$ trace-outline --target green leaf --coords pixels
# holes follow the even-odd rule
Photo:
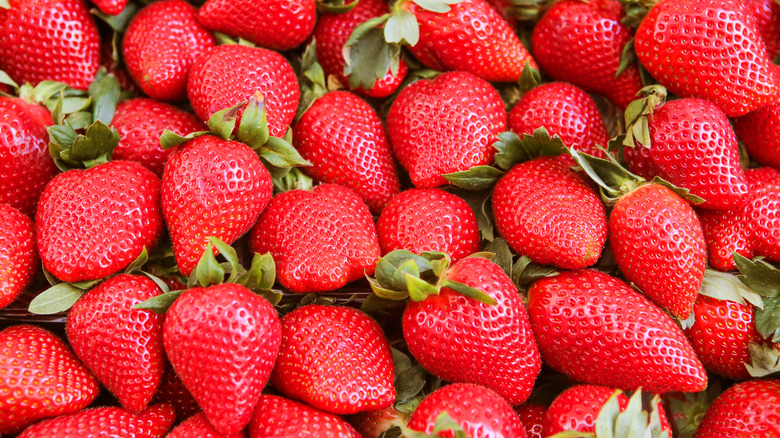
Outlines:
[[[227,140],[231,135],[235,129],[238,113],[242,107],[246,105],[248,101],[242,101],[235,105],[218,111],[209,118],[208,123],[209,128],[213,134],[223,139]]]
[[[93,116],[90,112],[82,111],[78,111],[67,115],[64,119],[62,123],[66,126],[76,131],[85,129],[91,125],[93,120]],[[75,136],[74,139],[75,142]]]
[[[197,282],[203,287],[208,287],[213,285],[220,284],[224,282],[225,271],[217,261],[213,251],[212,243],[208,242],[207,246],[196,267],[195,271],[197,274]]]
[[[388,288],[379,283],[376,279],[371,277],[366,277],[372,290],[377,297],[386,300],[399,301],[404,299],[409,298],[409,294],[408,290],[397,290]]]
[[[776,342],[780,341],[780,297],[768,297],[763,299],[764,309],[755,309],[754,319],[757,331],[765,338],[772,340],[772,342]]]
[[[542,83],[542,79],[539,70],[530,65],[530,60],[524,64],[523,70],[519,79],[518,84],[521,90],[525,93],[538,86]]]
[[[450,5],[461,3],[464,0],[411,0],[416,4],[422,8],[432,12],[443,13],[449,12],[451,10]]]
[[[160,278],[148,272],[142,271],[138,272],[145,276],[155,283],[160,290],[164,293],[169,293],[170,291],[170,287]]]
[[[497,134],[498,139],[492,146],[498,151],[494,157],[496,165],[505,171],[509,170],[517,164],[524,161],[530,160],[532,157],[527,153],[522,140],[518,135],[510,131]]]
[[[295,121],[297,122],[318,98],[322,97],[329,91],[324,71],[317,58],[316,40],[312,38],[312,41],[306,48],[302,56],[301,65],[300,69],[301,73],[299,81],[301,85],[301,93],[300,102],[296,114]]]
[[[771,343],[766,343],[762,345],[752,342],[750,342],[748,346],[751,358],[751,363],[745,365],[749,373],[752,377],[759,378],[767,377],[780,372],[780,351]]]
[[[237,139],[254,149],[259,148],[267,142],[269,138],[269,133],[267,121],[267,115],[265,99],[263,95],[258,91],[249,101],[242,114],[237,133]]]
[[[614,429],[616,425],[616,420],[620,412],[618,399],[618,395],[623,391],[615,390],[600,410],[596,420],[595,431],[596,436],[600,438],[615,438]]]
[[[208,131],[201,131],[190,133],[185,136],[181,136],[172,131],[166,128],[161,135],[160,140],[160,144],[163,150],[167,150],[186,142],[192,139],[199,137],[203,135],[212,134]]]
[[[399,9],[397,12],[393,13],[387,21],[384,27],[384,38],[386,42],[404,45],[409,45],[413,46],[417,44],[419,40],[419,26],[415,15],[403,9]]]
[[[732,255],[741,274],[739,278],[745,285],[758,294],[765,297],[776,297],[780,296],[780,270],[761,260],[756,260],[752,261],[735,252]]]
[[[62,99],[60,107],[58,108],[58,112],[62,114],[70,114],[87,109],[93,102],[92,98],[84,97],[70,97]],[[95,120],[94,115],[90,123]]]
[[[242,285],[253,291],[271,290],[275,282],[276,272],[275,261],[270,253],[261,254],[255,253],[252,260],[249,270],[243,275],[239,277],[237,283]]]
[[[759,308],[763,306],[762,299],[760,295],[752,291],[740,281],[740,279],[735,275],[708,268],[706,268],[699,294],[720,300],[727,300],[743,304],[747,301]]]
[[[532,135],[523,134],[522,139],[522,144],[527,154],[531,158],[535,158],[543,156],[557,156],[567,152],[567,148],[561,138],[556,134],[551,137],[545,127],[537,127]]]
[[[349,85],[351,89],[362,87],[366,90],[371,89],[377,80],[384,77],[390,68],[392,62],[396,62],[400,55],[400,45],[388,43],[385,39],[384,30],[379,28],[369,28],[352,44],[348,41],[344,48],[345,63],[344,74],[349,77]],[[355,35],[356,30],[350,38]],[[388,20],[391,15],[387,15]]]
[[[425,300],[429,295],[437,295],[440,291],[439,287],[435,286],[420,278],[411,274],[405,272],[401,275],[405,277],[410,299],[417,302]]]
[[[393,283],[397,290],[403,289],[406,284],[407,286],[406,276],[409,275],[419,278],[420,274],[419,269],[417,264],[414,259],[410,259],[405,261],[397,267],[393,273]]]
[[[118,101],[121,89],[116,78],[112,75],[106,74],[101,78],[93,82],[89,88],[89,94],[93,101],[93,120],[102,122],[109,125],[112,122]]]
[[[453,290],[458,293],[472,299],[487,305],[496,305],[497,301],[486,293],[478,289],[450,279],[446,279],[441,282],[441,287],[446,287]]]
[[[651,117],[654,110],[664,104],[667,96],[667,91],[663,86],[657,85],[643,87],[641,91],[645,97],[632,101],[625,110],[625,123],[627,131],[624,141],[625,146],[633,147],[637,146],[650,147],[650,138],[648,117]]]
[[[455,172],[442,175],[446,180],[458,186],[468,190],[477,191],[488,189],[493,186],[504,173],[503,171],[494,167],[485,165],[476,166],[464,171]]]
[[[237,276],[246,273],[246,270],[241,266],[235,249],[230,245],[215,237],[209,237],[208,240],[219,252],[227,261],[230,267],[228,282],[233,283]]]
[[[269,137],[266,142],[259,150],[260,156],[266,159],[271,165],[278,167],[291,167],[312,166],[312,163],[304,159],[292,145],[287,141],[283,139],[275,137]]]
[[[581,168],[601,189],[609,198],[615,198],[634,189],[640,184],[646,180],[630,172],[619,164],[609,154],[607,159],[598,158],[583,152],[579,152],[573,149],[569,149],[570,154]]]
[[[80,297],[84,294],[84,290],[67,283],[59,283],[42,292],[33,299],[30,303],[28,309],[29,313],[46,315],[58,313],[66,311],[72,307]]]
[[[56,145],[58,151],[72,148],[79,134],[74,129],[67,126],[58,125],[54,125],[47,128],[50,138],[50,142]],[[59,152],[55,155],[59,157]]]
[[[111,127],[100,121],[96,121],[87,129],[84,135],[79,135],[76,139],[70,152],[69,162],[78,163],[84,163],[87,168],[104,163],[110,159],[114,149],[119,143],[120,137],[116,128]]]
[[[513,283],[519,287],[524,287],[539,279],[555,275],[558,273],[558,269],[553,266],[540,265],[532,262],[531,258],[527,256],[521,256],[513,267],[511,276]]]
[[[147,250],[145,246],[144,246],[141,253],[139,255],[132,263],[126,267],[123,273],[130,274],[136,271],[140,271],[143,266],[148,262],[149,258]]]
[[[506,240],[501,237],[497,237],[485,247],[485,251],[487,251],[495,254],[492,261],[502,269],[508,277],[511,277],[513,262],[513,254]]]
[[[164,314],[174,302],[184,291],[184,289],[161,294],[144,301],[133,306],[132,309],[150,310],[159,314]]]
[[[9,85],[15,88],[19,88],[18,84],[5,72],[2,70],[0,70],[0,84],[4,84]],[[0,0],[0,2],[5,1],[7,2],[7,0]]]
[[[682,198],[692,203],[697,205],[706,201],[702,198],[697,196],[691,193],[689,189],[681,187],[676,186],[658,176],[656,176],[652,179],[651,183],[661,185],[666,187]]]
[[[642,410],[641,390],[637,390],[631,397],[625,411],[619,413],[616,419],[614,433],[615,437],[624,437],[629,438],[638,436],[641,438],[647,426],[648,414]]]
[[[625,45],[622,52],[619,66],[615,74],[615,78],[616,78],[625,71],[628,67],[637,63],[637,58],[636,53],[634,49],[634,40],[632,37]]]
[[[33,94],[35,101],[45,103],[60,93],[63,93],[68,87],[68,85],[62,82],[46,80],[39,83],[33,90]]]

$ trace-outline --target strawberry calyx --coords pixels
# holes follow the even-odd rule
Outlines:
[[[282,176],[277,178],[273,178],[272,182],[274,187],[275,194],[296,190],[301,190],[310,191],[314,186],[314,180],[310,177],[302,172],[299,168],[294,168]]]
[[[621,19],[621,23],[632,29],[636,29],[647,14],[657,2],[657,0],[618,0],[625,10],[625,16]]]
[[[712,404],[722,392],[719,380],[711,380],[707,388],[703,391],[695,393],[668,393],[663,396],[667,400],[672,419],[675,424],[677,433],[676,436],[680,438],[692,438],[695,434],[704,416]]]
[[[755,308],[754,319],[757,331],[765,338],[775,343],[780,342],[780,269],[758,258],[751,260],[735,252],[733,256],[740,273],[738,279],[751,290],[762,297],[763,305]]]
[[[402,432],[402,436],[406,438],[440,438],[442,432],[449,432],[448,435],[454,438],[469,438],[462,426],[455,421],[446,411],[442,411],[436,418],[434,426],[430,434],[420,431],[412,429],[405,425],[399,425]]]
[[[649,127],[649,118],[651,118],[654,110],[661,107],[665,103],[667,95],[666,89],[660,85],[651,85],[643,88],[639,91],[645,96],[631,102],[625,110],[625,123],[627,131],[622,140],[622,145],[630,147],[634,147],[638,145],[649,148],[651,141]]]
[[[299,80],[301,87],[301,97],[295,119],[297,122],[318,98],[323,96],[332,89],[327,82],[324,71],[318,61],[316,47],[316,40],[312,38],[312,41],[306,48],[302,56]]]
[[[750,375],[756,378],[760,378],[772,376],[780,372],[780,345],[773,343],[765,343],[759,344],[751,342],[748,346],[752,363],[745,365]]]
[[[758,308],[763,308],[763,301],[761,295],[753,291],[744,284],[736,275],[707,268],[704,275],[699,293],[714,299],[732,301],[743,305],[748,302]]]
[[[9,9],[11,8],[9,0],[0,0],[0,8],[5,9]]]

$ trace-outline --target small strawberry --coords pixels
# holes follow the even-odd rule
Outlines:
[[[360,434],[347,422],[339,416],[318,410],[308,405],[273,395],[262,395],[259,399],[253,415],[249,430],[250,438],[264,438],[268,437],[287,438],[306,436],[315,436],[319,438],[361,438]]]
[[[780,171],[780,98],[777,101],[764,106],[743,116],[733,119],[736,135],[742,142],[750,157],[761,165],[774,167]]]
[[[172,407],[163,404],[151,406],[137,414],[115,407],[104,407],[88,409],[75,413],[61,416],[40,422],[26,429],[18,438],[64,438],[83,437],[120,436],[131,438],[163,438],[174,423],[174,413]]]
[[[543,419],[548,408],[538,404],[529,402],[514,407],[514,410],[523,425],[527,438],[543,438]]]
[[[616,390],[605,386],[587,385],[576,385],[561,393],[553,402],[545,414],[543,424],[544,436],[550,436],[564,431],[595,432],[596,420],[600,411]],[[621,412],[628,407],[629,399],[620,391],[617,396],[618,405]]]
[[[108,15],[117,15],[121,13],[124,9],[126,5],[128,0],[96,0],[93,2],[100,10],[100,11]]]
[[[409,419],[409,414],[400,411],[392,405],[382,409],[363,412],[350,416],[349,421],[357,431],[362,438],[379,438],[383,436],[383,433],[394,427],[407,424]]]
[[[748,381],[736,384],[727,390],[717,398],[705,415],[696,433],[694,438],[737,437],[769,437],[780,436],[780,381],[772,379]]]
[[[228,435],[221,434],[214,430],[214,429],[208,421],[204,413],[201,412],[189,418],[174,428],[165,438],[244,438],[245,435],[242,430],[234,434]]]
[[[35,244],[35,227],[32,220],[17,210],[5,204],[0,204],[0,309],[8,305],[23,291],[31,284],[39,266],[39,260]]]

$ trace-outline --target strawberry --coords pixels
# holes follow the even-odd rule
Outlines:
[[[184,100],[187,96],[187,83],[189,72],[196,61],[215,45],[215,40],[212,34],[198,23],[196,8],[182,0],[166,0],[151,4],[143,8],[131,21],[125,33],[122,45],[125,63],[130,74],[146,95],[157,100],[173,102]]]
[[[35,85],[44,80],[53,80],[63,82],[74,88],[87,90],[99,67],[99,37],[97,28],[85,0],[10,0],[5,3],[11,7],[0,7],[0,68],[18,83],[31,83]]]
[[[489,164],[496,150],[491,146],[497,139],[497,134],[504,131],[506,126],[506,111],[499,95],[489,83],[469,73],[459,71],[441,74],[433,79],[416,81],[403,89],[393,103],[388,114],[387,123],[391,147],[400,163],[409,173],[413,184],[419,188],[431,188],[447,184],[442,174],[466,170],[474,166]]]
[[[27,428],[18,438],[69,438],[81,436],[87,437],[116,436],[121,433],[121,436],[131,438],[162,438],[172,426],[174,421],[173,409],[168,405],[154,405],[137,414],[115,407],[105,407],[89,409],[43,421]]]
[[[274,437],[279,438],[292,438],[304,436],[314,436],[322,438],[362,438],[348,422],[338,416],[318,410],[305,404],[272,395],[261,395],[255,409],[249,429],[250,438]]]
[[[377,222],[377,231],[383,255],[397,249],[406,249],[416,253],[427,251],[438,251],[448,253],[454,262],[479,251],[481,241],[476,216],[466,201],[455,195],[438,189],[410,189],[396,195],[382,212]]]
[[[164,356],[162,339],[163,317],[148,311],[131,308],[136,304],[161,294],[159,287],[146,276],[121,274],[110,278],[84,294],[69,311],[66,325],[68,340],[77,356],[116,397],[124,408],[132,412],[138,412],[145,409],[157,391],[164,369]]]
[[[705,415],[696,433],[695,438],[736,437],[770,437],[780,435],[780,423],[778,419],[780,415],[780,381],[772,379],[748,381],[736,384],[727,390],[717,398]]]
[[[96,0],[93,2],[100,10],[100,11],[108,15],[117,15],[121,13],[124,9],[126,5],[128,0]]]
[[[35,243],[35,227],[32,220],[14,208],[4,204],[0,204],[0,309],[8,305],[23,291],[31,284],[38,269],[39,261]]]
[[[534,27],[532,37],[532,50],[539,65],[550,75],[559,81],[569,82],[587,91],[603,95],[624,110],[643,86],[636,64],[632,64],[618,74],[623,48],[631,39],[631,32],[621,21],[625,14],[620,4],[614,0],[599,0],[584,2],[577,0],[563,0],[555,3],[542,17]]]
[[[168,403],[174,408],[178,422],[191,417],[200,412],[200,408],[181,380],[167,361],[164,371],[158,390],[151,403]]]
[[[392,197],[400,192],[400,184],[393,159],[382,122],[368,103],[351,93],[344,91],[333,91],[315,100],[311,107],[307,110],[293,128],[293,144],[303,158],[311,162],[312,166],[305,168],[306,173],[320,182],[338,184],[348,187],[360,195],[374,214],[379,214]]]
[[[190,438],[194,437],[203,438],[244,438],[245,434],[241,431],[230,435],[226,435],[216,432],[207,419],[204,413],[201,412],[189,418],[174,428],[165,438]]]
[[[634,45],[639,62],[664,86],[671,92],[679,96],[706,99],[716,104],[730,117],[740,116],[766,105],[778,91],[778,83],[770,69],[770,60],[763,41],[756,30],[755,23],[741,0],[660,0],[645,16],[636,31]]]
[[[100,390],[98,382],[78,360],[66,344],[49,331],[33,325],[16,325],[0,331],[0,373],[3,377],[0,381],[0,393],[5,394],[0,401],[0,433],[13,433],[41,419],[78,411],[90,404],[97,396]]]
[[[57,175],[47,186],[41,198],[36,215],[38,248],[43,265],[53,275],[63,281],[72,282],[102,278],[122,270],[140,255],[144,248],[151,249],[158,239],[162,230],[162,216],[159,205],[160,180],[154,174],[137,163],[126,161],[112,161],[84,170],[76,169]]]
[[[545,414],[543,422],[544,436],[550,436],[564,431],[595,432],[596,420],[600,411],[610,397],[615,393],[615,389],[603,386],[589,385],[576,385],[561,393],[553,402]],[[618,405],[621,412],[628,407],[629,399],[621,391],[617,396]]]
[[[566,272],[534,282],[528,292],[528,309],[530,322],[545,363],[554,369],[580,382],[630,390],[640,387],[655,394],[671,391],[694,392],[704,389],[707,384],[707,375],[681,330],[670,317],[625,283],[608,275],[595,271],[582,270]]]
[[[756,27],[766,46],[769,58],[775,58],[780,52],[780,3],[769,0],[744,0],[748,12],[752,14],[755,20]]]
[[[373,273],[375,264],[380,255],[375,226],[368,208],[359,196],[346,187],[333,184],[323,184],[310,191],[295,190],[275,195],[251,231],[250,246],[253,252],[262,254],[268,252],[273,256],[281,285],[293,292],[319,292],[339,289],[348,283]]]
[[[538,404],[529,402],[514,407],[514,410],[523,425],[527,438],[543,438],[543,419],[548,408]]]
[[[208,420],[217,432],[228,435],[237,433],[248,424],[261,391],[269,377],[280,347],[280,324],[275,311],[269,302],[240,285],[228,283],[203,288],[198,287],[185,291],[173,304],[167,312],[163,330],[163,340],[166,353],[174,369],[203,410]]]
[[[734,130],[737,136],[742,142],[751,158],[760,164],[766,166],[770,166],[780,170],[780,98],[776,101],[740,117],[734,118]]]
[[[281,349],[271,377],[271,382],[284,396],[301,401],[321,410],[338,414],[350,414],[389,407],[395,400],[393,357],[390,348],[380,326],[367,315],[356,309],[336,306],[308,305],[298,308],[281,319],[282,335]]]
[[[407,424],[409,419],[409,414],[400,411],[392,405],[385,408],[377,410],[358,413],[350,417],[349,421],[357,431],[362,438],[380,438],[385,432],[394,427]]]
[[[313,30],[316,16],[315,0],[269,1],[264,1],[261,8],[251,0],[207,0],[198,12],[198,19],[201,24],[210,30],[245,39],[259,46],[278,51],[284,51],[292,49],[303,43]]]

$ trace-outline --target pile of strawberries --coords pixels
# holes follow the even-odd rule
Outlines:
[[[386,437],[598,437],[780,437],[780,192],[780,65],[780,2],[773,0],[291,0],[160,0],[0,0],[0,436],[21,438],[96,437]]]

